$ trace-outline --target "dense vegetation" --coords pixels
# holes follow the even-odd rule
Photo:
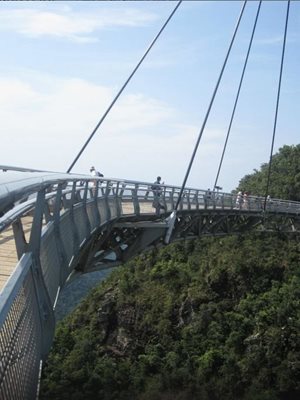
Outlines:
[[[88,296],[86,300],[64,321],[58,325],[54,346],[44,370],[41,391],[41,399],[79,400],[99,399],[108,400],[269,400],[295,400],[300,398],[300,249],[299,236],[269,235],[262,233],[220,238],[202,238],[198,240],[173,244],[158,251],[152,250],[138,257],[114,273]],[[245,184],[255,194],[260,194],[261,188],[256,188],[255,181],[260,182],[266,166],[241,180],[240,189]],[[284,186],[281,182],[277,193],[273,187],[272,197],[299,198],[299,191],[286,184],[285,196],[281,195]],[[277,156],[279,165],[287,165],[281,158],[290,157],[292,151],[299,151],[299,146],[289,148],[285,146]],[[299,173],[299,156],[290,166]],[[293,185],[297,184],[295,176]]]
[[[288,146],[286,145],[281,148],[278,153],[274,155],[272,159],[270,180],[269,195],[273,198],[286,199],[296,201],[300,201],[300,144],[293,146]],[[260,195],[264,196],[266,193],[267,180],[269,164],[267,163],[263,163],[259,171],[255,169],[253,174],[246,175],[240,182],[238,190],[247,191],[254,195]]]

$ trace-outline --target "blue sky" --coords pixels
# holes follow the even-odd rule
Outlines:
[[[176,4],[172,1],[90,1],[18,2],[0,2],[0,48],[2,61],[0,65],[0,125],[1,135],[0,164],[59,171],[66,171],[82,145]],[[184,1],[150,53],[75,166],[73,172],[88,173],[90,165],[94,165],[107,176],[147,181],[152,181],[160,174],[166,183],[180,185],[182,180],[212,94],[242,5],[241,1]],[[245,77],[219,182],[226,192],[235,188],[242,177],[268,160],[273,127],[276,95],[287,1],[264,1],[262,7]],[[252,0],[247,7],[188,181],[188,186],[203,188],[212,187],[217,170],[258,3]],[[275,151],[284,144],[298,144],[300,120],[299,93],[300,45],[300,2],[292,1],[291,6]]]

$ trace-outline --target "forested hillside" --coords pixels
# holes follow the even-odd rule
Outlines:
[[[298,235],[287,236],[282,234],[249,233],[245,235],[220,238],[201,238],[197,240],[177,243],[158,250],[154,249],[139,256],[116,271],[103,283],[91,292],[87,298],[71,315],[58,325],[55,342],[44,371],[41,389],[41,399],[82,400],[96,399],[117,400],[295,400],[300,398],[300,239]],[[272,185],[272,197],[299,199],[298,177],[290,177],[291,171],[300,174],[299,157],[290,158],[291,154],[299,152],[300,146],[292,147],[285,146],[276,156],[276,163],[284,166],[285,180],[278,175],[278,191]],[[265,164],[261,170],[242,179],[238,188],[262,195],[263,187],[258,184],[265,179]]]

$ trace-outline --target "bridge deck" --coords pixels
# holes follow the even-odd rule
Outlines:
[[[12,273],[17,263],[18,259],[17,257],[15,243],[13,234],[12,229],[10,229],[0,234],[0,291],[5,284]]]
[[[2,290],[9,278],[13,272],[17,264],[18,260],[13,231],[11,226],[4,231],[0,233],[0,291]],[[32,222],[32,216],[27,216],[22,218],[23,229],[26,240],[29,241],[30,234]]]

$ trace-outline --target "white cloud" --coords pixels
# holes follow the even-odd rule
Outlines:
[[[282,46],[283,44],[284,36],[282,35],[276,35],[278,36],[274,36],[266,38],[262,38],[257,40],[257,44],[262,45],[272,46],[273,45],[278,45]],[[294,44],[299,42],[300,37],[298,33],[291,32],[288,32],[286,40],[288,44]]]
[[[110,103],[115,93],[112,88],[95,85],[81,79],[57,80],[53,79],[53,87],[36,87],[31,83],[19,80],[1,79],[0,84],[0,129],[3,134],[1,139],[0,158],[2,164],[36,168],[40,169],[62,171],[66,170]],[[167,183],[180,184],[199,131],[198,127],[184,122],[186,117],[169,105],[157,99],[138,94],[129,94],[123,96],[107,118],[74,168],[74,172],[87,173],[91,164],[94,164],[108,176],[139,180],[152,181],[156,174],[162,174]],[[216,153],[218,139],[221,133],[217,130],[208,133],[203,140],[199,154],[202,163],[211,163]],[[208,170],[198,169],[194,173],[196,183],[208,179]]]
[[[46,84],[40,85],[41,75],[38,80],[0,79],[0,125],[1,137],[0,156],[1,164],[65,172],[111,102],[117,90],[113,88],[97,85],[81,79],[61,79],[45,77]],[[181,184],[200,130],[200,124],[189,120],[189,116],[158,99],[137,93],[123,94],[93,138],[72,171],[80,173],[89,173],[90,166],[94,165],[107,176],[144,181],[153,181],[157,175],[161,175],[166,183],[177,185]],[[204,189],[212,187],[218,167],[226,132],[215,124],[215,128],[209,128],[204,131],[187,185]],[[249,140],[242,149],[232,138],[231,151],[226,155],[220,181],[225,190],[230,190],[236,186],[241,176],[252,171],[253,166],[257,166],[266,158],[256,140]],[[251,137],[253,128],[242,126],[235,133],[235,137]],[[252,155],[245,158],[245,152]],[[52,86],[48,85],[51,79]]]
[[[67,39],[79,42],[88,42],[97,40],[92,34],[98,30],[114,27],[131,27],[147,25],[158,18],[152,13],[143,12],[135,9],[125,8],[127,9],[118,9],[114,8],[109,10],[104,8],[96,14],[94,13],[74,12],[68,7],[56,12],[50,11],[43,11],[31,8],[25,9],[1,10],[0,15],[0,31],[13,31],[26,36],[32,37],[36,37],[48,35],[67,38]]]
[[[267,38],[264,38],[257,40],[257,43],[261,45],[278,45],[278,44],[282,45],[283,41],[283,36],[281,35],[277,36],[275,36]]]
[[[34,90],[29,83],[26,83],[16,79],[0,79],[0,108],[5,109],[10,109],[11,106],[14,110],[19,104],[24,106],[30,104],[35,101],[40,99],[38,94]]]

